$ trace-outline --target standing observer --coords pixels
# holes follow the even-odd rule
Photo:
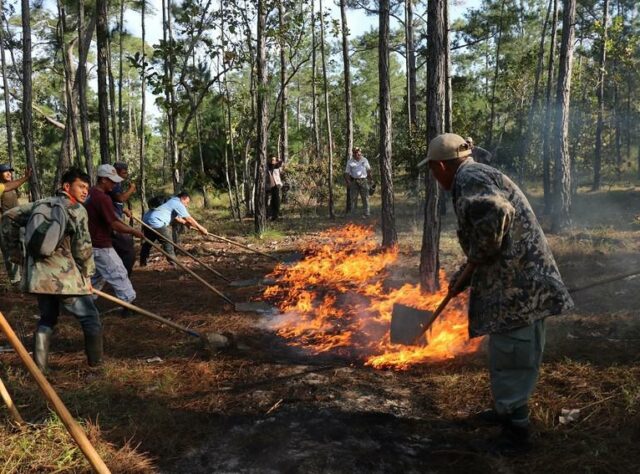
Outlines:
[[[113,248],[112,237],[112,231],[133,235],[140,238],[144,237],[142,232],[127,225],[118,218],[114,209],[112,201],[108,194],[113,191],[114,186],[123,181],[112,165],[104,164],[98,167],[96,185],[90,189],[85,205],[89,220],[89,229],[92,241],[96,272],[92,280],[93,287],[100,290],[106,282],[110,284],[118,298],[129,303],[135,300],[136,295],[124,265],[121,259]],[[128,314],[124,310],[123,315]]]
[[[91,276],[95,269],[87,213],[82,204],[86,199],[90,184],[90,177],[80,170],[72,169],[62,175],[62,187],[55,196],[13,208],[2,215],[2,239],[3,251],[12,264],[22,268],[21,290],[36,295],[40,314],[34,337],[34,360],[43,373],[48,370],[48,358],[51,339],[60,313],[60,306],[73,315],[81,325],[84,336],[85,350],[89,366],[97,366],[102,362],[103,348],[102,327],[98,311],[91,296]],[[21,236],[21,229],[28,227],[30,219],[34,212],[45,212],[52,209],[54,204],[60,204],[65,214],[50,213],[58,225],[57,229],[50,226],[46,236],[58,244],[49,256],[42,255],[38,243],[44,243],[45,239],[33,238],[27,242],[25,256]]]
[[[564,284],[547,241],[530,205],[521,190],[505,175],[490,166],[475,162],[471,157],[471,146],[460,136],[450,133],[437,136],[428,146],[427,161],[433,175],[444,189],[452,191],[453,206],[457,217],[458,240],[468,260],[451,281],[450,292],[463,272],[471,277],[459,288],[471,287],[469,303],[469,337],[489,335],[489,368],[494,407],[475,416],[478,420],[489,423],[501,424],[503,428],[500,436],[483,444],[482,449],[501,454],[524,452],[530,448],[529,400],[537,382],[545,341],[545,317],[557,315],[573,307],[573,302]]]
[[[266,184],[268,217],[275,222],[279,217],[281,198],[282,179],[281,178],[281,167],[282,163],[276,156],[272,156],[267,167]]]
[[[369,217],[370,213],[369,204],[369,175],[371,168],[367,159],[363,156],[360,147],[353,147],[353,157],[348,160],[345,169],[345,180],[346,184],[349,189],[350,199],[350,213],[353,214],[356,210],[358,195],[360,195],[362,204],[364,217]]]

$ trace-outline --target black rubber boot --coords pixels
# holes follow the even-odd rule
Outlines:
[[[102,333],[96,335],[92,335],[85,333],[84,337],[85,345],[85,352],[87,356],[88,365],[91,367],[96,367],[101,365],[103,361],[103,338]]]
[[[54,330],[46,326],[39,326],[34,335],[34,360],[39,369],[44,373],[48,372],[48,358],[51,338]]]

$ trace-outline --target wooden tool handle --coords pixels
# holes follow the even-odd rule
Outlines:
[[[178,260],[178,259],[166,252],[161,247],[145,237],[144,240],[146,242],[154,248],[159,251],[177,265],[184,270],[190,274],[213,292],[230,304],[234,305],[234,302],[220,291],[197,274],[192,270],[187,267]]]
[[[93,288],[91,292],[107,300],[115,303],[121,306],[158,321],[169,326],[187,333],[192,336],[202,338],[202,337],[199,333],[179,324],[136,306],[99,290]]]
[[[76,442],[95,472],[102,474],[109,474],[110,471],[93,446],[80,426],[74,419],[66,407],[53,388],[36,365],[2,313],[0,313],[0,327],[7,337],[9,341],[24,364],[35,380],[42,393],[51,404],[70,434]]]
[[[208,232],[206,235],[231,244],[250,251],[257,254],[261,255],[276,261],[281,262],[278,258],[260,251],[253,249],[245,245],[224,237]]]

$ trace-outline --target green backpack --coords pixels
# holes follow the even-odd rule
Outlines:
[[[25,245],[28,254],[35,258],[45,258],[51,256],[59,246],[65,235],[68,218],[67,210],[62,198],[58,197],[52,197],[36,202],[25,228]]]

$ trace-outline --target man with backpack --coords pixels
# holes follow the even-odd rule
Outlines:
[[[138,237],[143,238],[142,232],[127,225],[118,218],[108,193],[112,191],[115,185],[123,180],[117,173],[114,167],[108,163],[98,166],[96,185],[90,189],[85,205],[89,220],[89,230],[91,237],[96,268],[96,272],[92,280],[93,285],[100,290],[106,281],[110,284],[118,298],[129,303],[135,300],[136,295],[124,265],[121,259],[113,248],[112,237],[113,231]]]
[[[90,278],[95,269],[87,213],[82,204],[88,193],[91,178],[85,173],[76,169],[70,169],[62,176],[62,188],[55,196],[12,208],[2,215],[2,239],[3,251],[12,263],[22,268],[21,290],[37,295],[40,317],[34,337],[34,359],[39,368],[46,373],[48,366],[47,362],[51,339],[60,311],[60,306],[76,317],[82,327],[88,364],[93,367],[101,364],[103,351],[102,327],[97,309],[91,296],[92,290]],[[20,239],[21,228],[25,228],[24,248]]]

